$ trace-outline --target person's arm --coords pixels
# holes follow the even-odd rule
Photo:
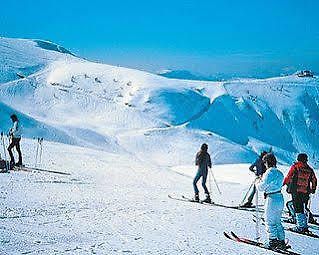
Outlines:
[[[291,183],[292,179],[292,178],[294,174],[297,169],[295,165],[291,166],[291,167],[287,175],[284,180],[283,185],[283,186],[288,184]]]
[[[265,191],[268,187],[270,183],[271,178],[271,174],[270,172],[266,172],[262,177],[263,178],[258,178],[257,181],[256,185],[259,191]],[[259,183],[258,181],[259,179]]]
[[[255,172],[254,169],[257,165],[257,159],[249,168],[250,171]]]
[[[316,190],[317,186],[317,179],[315,174],[313,171],[312,177],[310,181],[311,181],[311,193],[313,193],[314,194]]]
[[[17,122],[14,122],[12,127],[9,132],[9,134],[10,136],[14,134],[17,130]]]
[[[208,156],[208,160],[207,164],[210,169],[212,167],[211,158],[209,154],[207,154]]]
[[[199,155],[197,152],[195,160],[195,165],[198,166],[199,164]]]

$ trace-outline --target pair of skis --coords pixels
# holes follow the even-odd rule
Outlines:
[[[243,243],[261,248],[272,251],[282,254],[289,255],[300,255],[300,254],[290,250],[286,249],[279,249],[277,248],[273,249],[266,247],[263,243],[255,241],[250,239],[237,236],[234,232],[231,231],[230,234],[226,232],[223,233],[226,238],[233,241],[241,243]]]
[[[213,203],[207,203],[203,201],[200,201],[198,202],[193,199],[187,197],[182,195],[181,197],[177,197],[169,195],[167,196],[171,199],[172,199],[180,201],[188,202],[197,203],[205,205],[220,207],[232,209],[248,211],[254,211],[255,209],[255,207],[245,207],[235,206],[225,205],[217,203],[211,202]]]
[[[34,167],[23,166],[25,165],[21,166],[14,166],[14,168],[13,169],[17,171],[22,171],[31,172],[35,171],[40,172],[44,172],[57,174],[64,175],[71,175],[70,173],[58,171],[45,169]]]

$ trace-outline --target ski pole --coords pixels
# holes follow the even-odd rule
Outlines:
[[[37,167],[38,158],[38,154],[39,142],[39,138],[37,138],[37,145],[36,149],[35,162],[35,167]]]
[[[39,162],[40,166],[42,162],[42,158],[43,146],[43,138],[40,138],[40,149]]]
[[[209,169],[212,171],[210,171],[215,184],[220,195],[222,194],[220,190],[216,180],[213,173],[212,169]]]
[[[209,174],[208,172],[209,186],[210,193],[212,193],[211,179],[210,175]]]
[[[256,241],[259,241],[260,237],[259,224],[260,219],[259,218],[259,208],[258,189],[256,188],[255,200],[256,206],[256,211],[255,209],[256,215],[256,226],[255,224],[256,230]]]
[[[6,171],[9,172],[9,168],[6,154],[5,142],[3,132],[1,132],[1,138],[3,146],[4,155],[5,161]]]

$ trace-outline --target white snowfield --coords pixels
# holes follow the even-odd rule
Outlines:
[[[219,195],[213,180],[208,180],[214,201],[229,205],[238,205],[255,177],[248,170],[249,165],[263,149],[273,151],[280,161],[279,167],[285,174],[299,151],[308,153],[311,165],[316,168],[319,164],[319,133],[318,78],[300,78],[292,76],[260,80],[245,79],[226,82],[210,82],[169,79],[142,71],[90,62],[77,57],[59,45],[44,41],[0,38],[0,129],[6,133],[11,125],[9,116],[13,113],[18,114],[23,130],[22,148],[25,164],[33,166],[35,162],[36,138],[44,136],[42,168],[71,173],[67,175],[39,172],[12,172],[0,175],[0,254],[272,254],[262,249],[229,241],[223,235],[223,231],[230,231],[254,239],[255,235],[254,213],[168,199],[168,194],[193,196],[192,179],[195,173],[194,156],[203,142],[207,142],[214,165],[213,171],[221,191]],[[294,250],[302,254],[319,254],[319,240],[287,232],[287,237]],[[318,214],[318,195],[314,194],[311,206],[313,213]],[[264,227],[260,226],[262,241],[266,238]],[[263,204],[263,197],[260,193],[259,202]]]

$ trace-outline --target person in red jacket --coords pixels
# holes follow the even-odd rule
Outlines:
[[[288,192],[292,194],[292,199],[294,208],[296,215],[296,220],[297,226],[295,229],[296,231],[303,232],[308,231],[308,222],[307,218],[305,214],[305,209],[308,203],[310,193],[314,194],[316,190],[317,184],[317,179],[315,174],[312,168],[308,164],[308,156],[304,153],[300,153],[297,158],[297,162],[292,165],[286,177],[285,177],[283,185],[288,185]]]

